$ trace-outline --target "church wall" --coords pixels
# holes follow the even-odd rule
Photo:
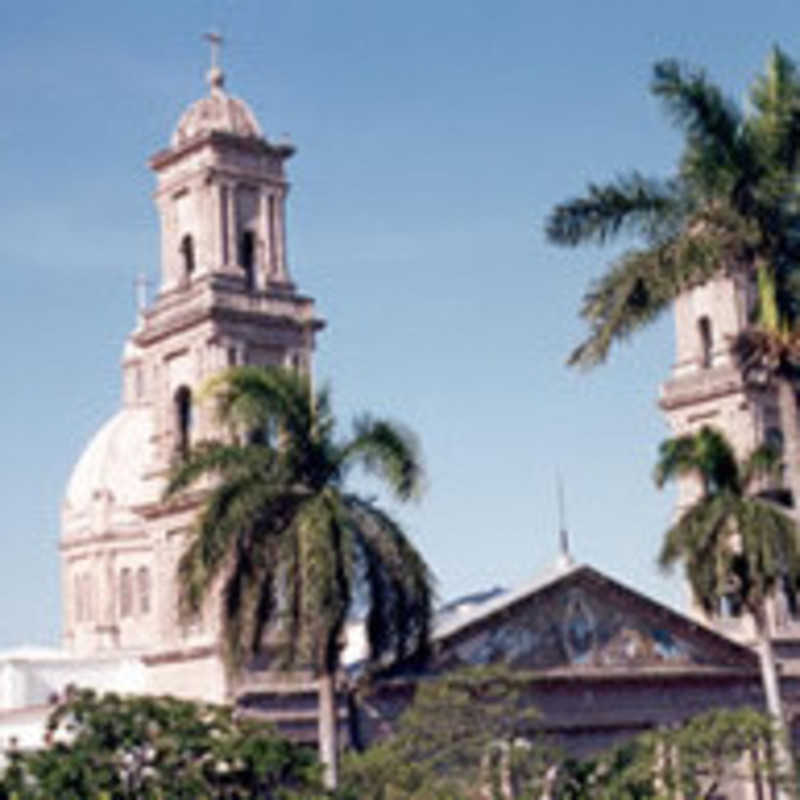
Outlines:
[[[228,684],[222,660],[215,652],[202,655],[191,655],[183,656],[172,654],[156,655],[146,660],[147,666],[147,683],[146,692],[154,694],[168,694],[179,698],[214,703],[222,703],[229,700],[227,688]]]
[[[709,321],[712,346],[712,356],[708,368],[731,365],[730,341],[746,325],[748,310],[752,302],[750,288],[742,278],[734,279],[726,276],[714,279],[684,293],[675,302],[676,362],[673,373],[676,378],[703,368],[703,343],[700,331],[700,322],[704,317]]]

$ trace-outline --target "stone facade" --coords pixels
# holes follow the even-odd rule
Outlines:
[[[748,323],[756,298],[756,289],[747,276],[738,274],[719,277],[685,292],[675,302],[676,359],[669,378],[661,387],[660,402],[673,436],[696,432],[705,425],[723,430],[740,457],[745,457],[767,438],[781,438],[776,393],[743,377],[731,349],[733,341]],[[677,512],[691,504],[698,494],[699,486],[690,475],[679,481]]]
[[[439,618],[434,631],[432,659],[424,671],[402,671],[372,687],[356,718],[357,736],[367,742],[387,734],[396,718],[412,699],[417,682],[461,667],[500,664],[525,671],[527,701],[542,715],[529,733],[542,734],[574,757],[587,757],[644,731],[671,727],[712,708],[764,707],[763,693],[756,653],[709,628],[662,605],[584,564],[558,567],[515,590]],[[763,800],[774,796],[768,787],[755,785],[748,777],[719,789],[719,800]],[[795,731],[800,713],[800,675],[783,674],[781,687],[788,717]]]
[[[219,616],[214,592],[200,617],[187,623],[177,615],[176,567],[203,491],[168,505],[160,501],[169,467],[192,443],[215,433],[214,419],[197,397],[205,381],[224,367],[240,364],[280,364],[310,373],[316,333],[322,328],[311,299],[298,293],[289,273],[285,235],[286,161],[294,152],[291,144],[267,140],[248,106],[226,93],[222,74],[216,67],[209,74],[210,92],[184,112],[167,148],[150,159],[157,181],[155,200],[161,223],[161,275],[154,302],[143,306],[122,353],[122,406],[94,437],[79,460],[68,485],[62,513],[63,652],[44,654],[0,653],[0,745],[23,729],[33,745],[47,714],[49,695],[74,682],[108,688],[238,702],[249,713],[266,717],[300,740],[316,740],[317,702],[314,677],[251,673],[235,689],[229,685],[218,654]],[[543,726],[576,755],[584,755],[641,730],[674,723],[710,707],[764,704],[755,654],[730,637],[748,638],[738,620],[716,620],[716,632],[704,620],[686,618],[593,570],[566,562],[547,576],[508,593],[492,593],[440,616],[435,626],[433,660],[425,673],[402,673],[378,684],[364,706],[342,693],[340,721],[362,740],[378,735],[412,697],[416,680],[463,666],[503,662],[531,674],[530,701],[543,712]],[[779,429],[776,398],[768,390],[744,383],[732,357],[729,342],[747,322],[754,290],[741,276],[729,276],[692,289],[676,302],[677,359],[660,401],[675,435],[709,424],[725,430],[741,456]],[[800,622],[775,610],[776,647],[782,659],[782,687],[790,722],[800,717]],[[679,510],[696,497],[697,488],[687,479],[679,485]]]
[[[322,326],[311,299],[297,293],[289,272],[285,239],[286,161],[295,151],[289,143],[268,141],[247,105],[225,92],[222,72],[215,67],[209,74],[210,92],[184,112],[168,147],[149,161],[157,180],[155,200],[161,223],[161,281],[153,303],[141,306],[138,323],[125,344],[122,361],[122,407],[89,444],[70,477],[62,514],[63,637],[65,649],[80,657],[139,654],[150,670],[153,690],[223,700],[228,693],[216,646],[219,630],[217,602],[212,598],[198,619],[187,624],[177,617],[176,567],[202,492],[179,505],[160,502],[169,467],[191,444],[216,433],[211,409],[197,398],[208,377],[233,364],[279,365],[310,372],[315,335]]]

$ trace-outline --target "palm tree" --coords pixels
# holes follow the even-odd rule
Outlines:
[[[584,295],[581,314],[589,325],[589,336],[570,354],[569,364],[588,368],[604,361],[613,342],[625,339],[665,311],[679,294],[718,275],[746,274],[757,277],[761,296],[753,318],[761,337],[740,342],[737,350],[748,356],[748,367],[758,362],[767,375],[778,381],[787,376],[787,370],[775,372],[767,356],[779,331],[794,331],[800,318],[800,196],[798,166],[800,150],[800,78],[793,62],[778,48],[771,50],[765,73],[750,88],[750,113],[745,114],[708,81],[703,72],[690,70],[670,60],[655,64],[651,89],[684,134],[684,150],[675,174],[665,180],[646,179],[636,172],[603,185],[590,184],[585,195],[555,206],[546,222],[546,235],[551,242],[569,247],[587,243],[604,244],[627,234],[642,244],[623,253]],[[800,496],[795,391],[778,392],[791,482],[795,498]],[[770,292],[776,321],[772,323],[765,291]]]
[[[413,436],[393,424],[365,417],[356,421],[351,439],[337,441],[327,391],[313,393],[308,377],[280,368],[232,367],[213,380],[205,390],[216,400],[219,420],[228,438],[198,443],[174,469],[165,494],[168,498],[206,480],[207,497],[179,566],[182,610],[195,614],[219,578],[224,581],[221,620],[226,661],[235,672],[265,648],[282,667],[312,667],[319,680],[319,741],[328,787],[337,784],[337,721],[335,687],[345,622],[354,610],[365,611],[370,660],[374,663],[386,657],[422,658],[427,648],[433,593],[431,572],[396,520],[372,501],[346,489],[346,477],[355,466],[380,479],[398,500],[408,500],[420,491],[422,471]]]
[[[659,558],[660,567],[668,570],[682,560],[690,588],[696,601],[709,616],[718,613],[721,602],[727,601],[752,620],[757,642],[763,684],[768,711],[780,726],[780,767],[789,768],[785,727],[767,605],[782,593],[790,607],[796,607],[800,573],[800,534],[793,518],[783,509],[749,492],[758,478],[774,470],[778,463],[778,454],[767,445],[760,447],[742,464],[738,463],[731,446],[722,434],[705,426],[697,433],[666,440],[661,446],[653,478],[660,489],[667,482],[685,475],[693,475],[699,480],[700,490],[698,498],[666,532]]]

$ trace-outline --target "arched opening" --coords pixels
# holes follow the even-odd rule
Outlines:
[[[700,339],[701,353],[701,364],[704,369],[710,368],[712,364],[713,354],[713,339],[712,324],[708,316],[702,316],[698,321],[698,330]]]
[[[151,585],[149,569],[144,565],[137,570],[137,591],[139,603],[139,610],[142,615],[148,614],[151,607]]]
[[[184,280],[189,280],[195,269],[195,258],[193,237],[189,234],[185,234],[181,239],[180,250],[183,261],[183,276]]]
[[[121,570],[119,587],[120,597],[119,609],[120,617],[123,618],[131,616],[133,612],[133,595],[132,574],[131,569],[126,567]]]
[[[187,457],[191,441],[192,411],[192,404],[191,391],[187,386],[182,386],[177,389],[174,396],[175,416],[175,432],[176,436],[175,447],[177,453],[183,458]]]
[[[74,595],[75,617],[76,624],[84,621],[84,606],[83,591],[82,578],[79,574],[74,577]]]
[[[246,230],[241,235],[239,243],[239,263],[244,272],[246,288],[250,292],[255,286],[255,237],[252,231]]]
[[[86,573],[84,576],[83,600],[84,612],[84,618],[88,621],[92,621],[94,618],[94,609],[93,588],[92,577],[90,573]]]

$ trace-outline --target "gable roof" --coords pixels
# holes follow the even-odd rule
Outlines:
[[[752,650],[651,598],[588,565],[571,563],[558,565],[511,590],[477,605],[472,605],[461,611],[457,607],[440,616],[435,622],[432,637],[436,649],[440,650],[465,639],[482,629],[511,616],[521,608],[552,592],[576,586],[594,590],[635,610],[637,615],[650,620],[708,653],[717,656],[722,662],[752,669],[757,665],[757,657]]]

